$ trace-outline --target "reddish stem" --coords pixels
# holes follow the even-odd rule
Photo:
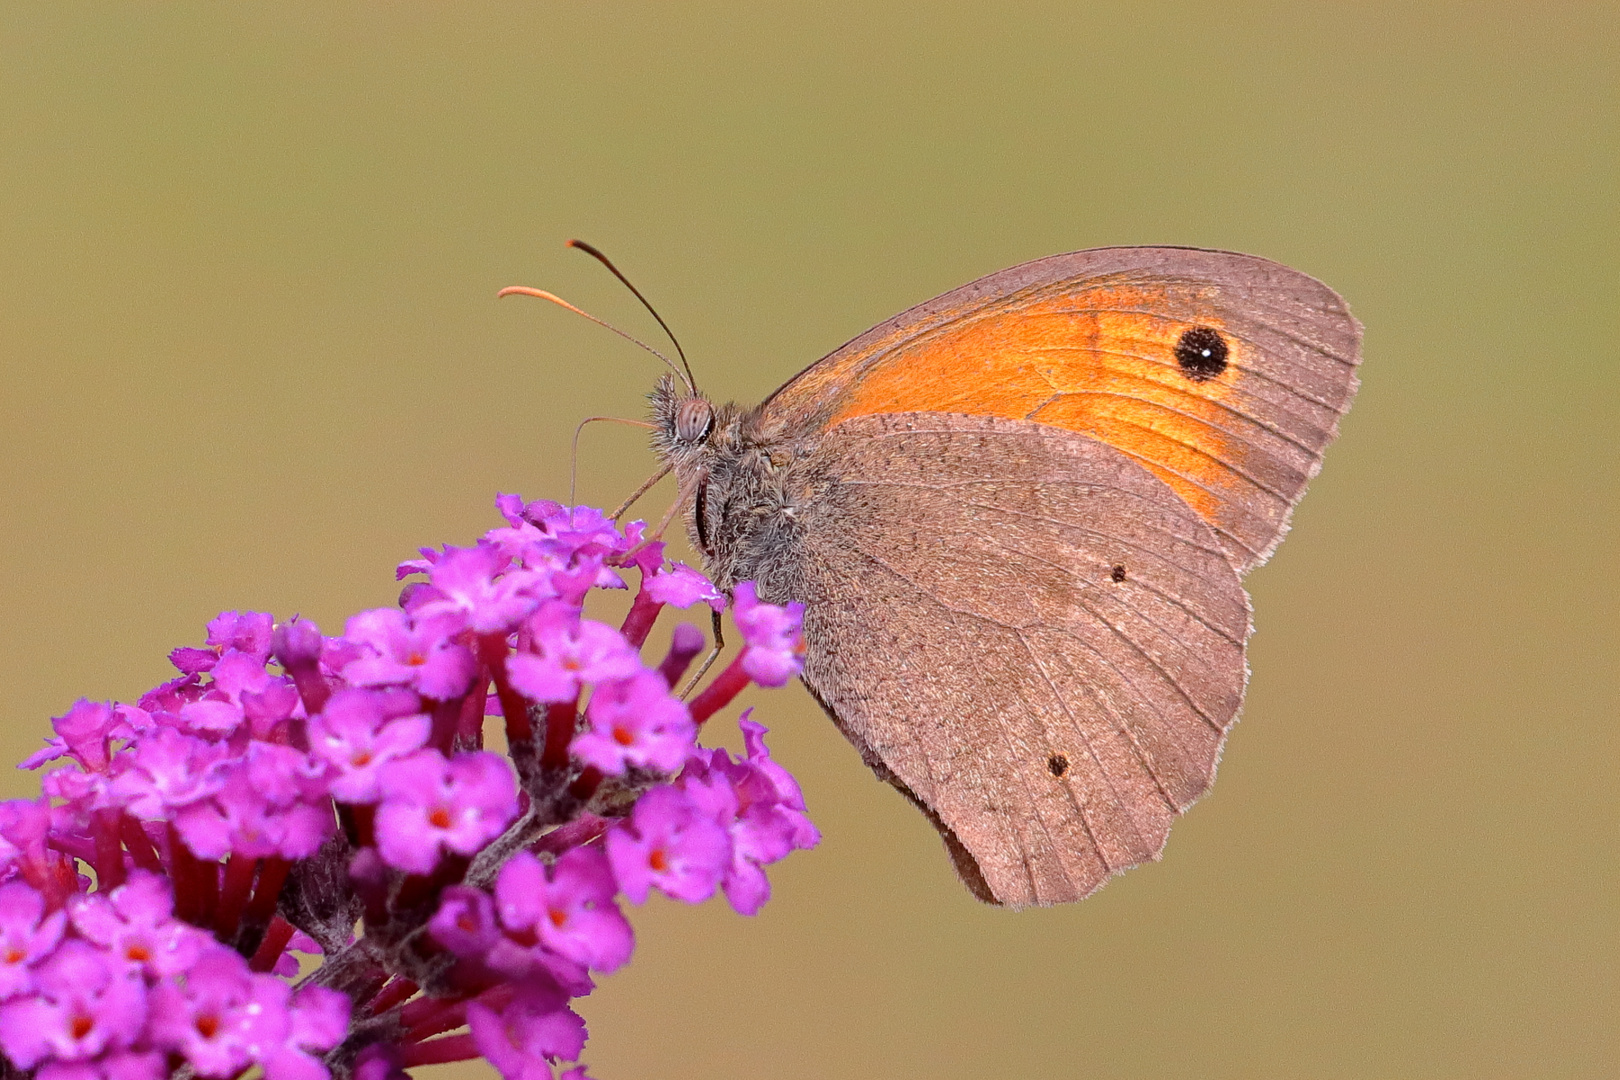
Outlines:
[[[319,670],[318,661],[295,660],[291,665],[283,661],[284,668],[293,679],[296,688],[305,707],[306,715],[315,716],[322,710],[331,693],[331,688]]]
[[[363,848],[351,859],[349,869],[349,882],[364,904],[364,919],[368,927],[384,925],[388,920],[388,893],[389,873],[375,848]]]
[[[703,649],[706,643],[703,632],[689,623],[678,623],[674,629],[669,650],[659,667],[659,673],[667,685],[673,688],[687,669],[692,661]]]
[[[70,897],[78,892],[78,877],[73,860],[47,850],[36,855],[26,854],[21,861],[21,869],[24,879],[45,897],[46,910],[53,912],[64,907]]]
[[[457,732],[457,742],[464,746],[479,749],[483,747],[483,730],[490,680],[486,672],[480,672],[480,677],[475,684],[475,689],[462,699],[463,705]]]
[[[413,981],[401,977],[397,977],[390,982],[365,1006],[364,1010],[367,1014],[375,1016],[407,1001],[419,991],[419,986]]]
[[[150,838],[137,820],[126,813],[120,815],[120,832],[124,843],[137,867],[156,873],[163,873],[163,863],[160,855]]]
[[[569,748],[577,726],[577,700],[564,703],[553,703],[546,707],[546,740],[541,759],[541,767],[555,769],[566,766],[569,758]]]
[[[96,847],[93,834],[68,836],[54,835],[47,838],[44,845],[46,851],[54,857],[66,856],[69,862],[75,864],[79,861],[94,864]]]
[[[639,649],[644,643],[661,610],[663,604],[652,599],[644,587],[638,593],[621,627],[621,632],[633,647]]]
[[[444,1000],[435,999],[430,1002],[436,1007],[430,1010],[424,1009],[414,1017],[410,1015],[412,1011],[411,1005],[404,1006],[400,1018],[408,1027],[403,1039],[407,1042],[419,1041],[463,1025],[466,1021],[465,1012],[467,1003],[465,999]]]
[[[432,724],[429,745],[448,755],[451,751],[453,742],[459,723],[464,699],[451,699],[435,702],[432,711]]]
[[[245,912],[248,923],[255,925],[265,925],[275,913],[280,894],[292,867],[292,863],[284,858],[273,856],[264,859],[260,868],[256,888]]]
[[[103,809],[94,812],[92,826],[95,845],[95,865],[99,889],[104,892],[116,888],[126,880],[125,858],[122,844],[120,822],[122,811],[115,809]]]
[[[605,833],[611,824],[610,820],[593,814],[585,813],[578,818],[552,830],[529,846],[533,853],[559,855],[566,851],[590,842]]]
[[[177,916],[200,927],[211,927],[217,901],[218,883],[217,864],[200,860],[188,849],[175,826],[171,823],[169,827],[169,847],[175,885],[175,903]]]
[[[355,848],[375,847],[375,819],[377,807],[375,804],[344,804],[340,809],[340,815],[345,815],[352,826],[352,832],[349,837]]]
[[[593,766],[587,766],[569,787],[568,792],[570,796],[581,801],[588,801],[599,786],[603,776],[600,770]]]
[[[727,705],[750,683],[751,679],[743,669],[742,662],[746,653],[744,649],[720,675],[689,702],[688,707],[693,720],[700,725],[716,712]]]
[[[521,745],[532,741],[533,730],[529,720],[527,701],[512,688],[507,678],[506,661],[508,650],[505,634],[492,633],[479,637],[480,655],[489,669],[497,691],[510,744]]]
[[[400,1064],[402,1068],[462,1061],[482,1056],[469,1032],[424,1042],[407,1043],[400,1048]]]
[[[291,677],[309,716],[314,716],[322,710],[332,690],[318,668],[322,647],[322,637],[314,623],[294,617],[290,622],[275,627],[271,642],[273,655]],[[288,725],[291,745],[300,750],[308,749],[302,722],[293,722]]]
[[[401,1024],[408,1028],[425,1021],[438,1014],[447,1004],[446,998],[423,997],[405,1004],[401,1009],[400,1018]]]
[[[201,925],[206,927],[212,922],[218,902],[220,863],[212,860],[196,860],[194,864],[196,878],[203,904],[203,921]]]
[[[240,923],[242,913],[248,902],[258,864],[258,859],[234,851],[226,861],[223,886],[215,919],[215,934],[221,941],[231,941]]]
[[[295,928],[286,920],[278,915],[271,922],[262,941],[249,962],[249,966],[252,971],[262,973],[272,971],[295,932]]]
[[[471,862],[470,857],[454,853],[449,853],[441,857],[434,870],[428,875],[409,874],[401,884],[391,907],[396,911],[412,909],[425,904],[431,900],[437,903],[437,898],[444,888],[461,883]]]

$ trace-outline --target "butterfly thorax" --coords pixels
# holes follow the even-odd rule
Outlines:
[[[793,557],[804,531],[804,513],[823,486],[811,459],[814,439],[789,439],[779,426],[768,423],[758,409],[748,410],[731,403],[717,406],[665,376],[651,394],[654,452],[674,472],[690,541],[703,558],[705,571],[716,584],[728,592],[738,580],[756,580],[761,597],[776,603],[792,599],[798,560]]]

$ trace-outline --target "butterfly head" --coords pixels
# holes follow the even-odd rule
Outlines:
[[[779,439],[772,439],[759,423],[758,410],[748,411],[729,403],[717,405],[671,376],[660,379],[650,396],[653,446],[661,462],[674,473],[692,544],[703,557],[706,571],[722,589],[741,579],[738,561],[758,547],[750,539],[757,527],[774,522],[781,497],[782,464],[786,461]]]
[[[672,464],[691,459],[714,439],[719,411],[706,396],[690,389],[672,377],[667,375],[660,379],[649,396],[655,448],[665,461]]]
[[[732,404],[717,405],[700,392],[695,391],[670,376],[661,378],[650,395],[653,447],[661,462],[671,468],[679,485],[689,499],[700,488],[719,463],[734,458],[739,448],[740,411]]]

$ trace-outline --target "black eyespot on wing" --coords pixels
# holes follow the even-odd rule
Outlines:
[[[1069,769],[1070,765],[1069,761],[1065,755],[1060,753],[1049,756],[1047,766],[1053,776],[1059,778],[1063,777]]]
[[[1117,583],[1121,583],[1125,581],[1127,577],[1126,569],[1123,564],[1118,564],[1113,566],[1110,572],[1110,577],[1113,582]]]
[[[1227,369],[1229,348],[1219,331],[1209,327],[1197,326],[1189,329],[1182,334],[1175,348],[1175,354],[1181,370],[1185,376],[1195,381],[1206,381],[1222,374]]]

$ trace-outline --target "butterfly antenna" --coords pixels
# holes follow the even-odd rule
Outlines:
[[[685,369],[688,388],[692,393],[696,393],[695,381],[688,361],[680,344],[670,328],[647,299],[611,261],[598,249],[589,243],[576,239],[569,239],[565,246],[579,249],[594,258],[602,264],[630,290],[649,312],[662,328],[673,344]]]
[[[664,363],[695,393],[695,388],[691,382],[689,374],[685,374],[667,356],[631,335],[547,291],[524,286],[510,286],[500,290],[497,294],[497,299],[510,295],[525,295],[549,301],[575,313],[611,331],[660,359]]]

